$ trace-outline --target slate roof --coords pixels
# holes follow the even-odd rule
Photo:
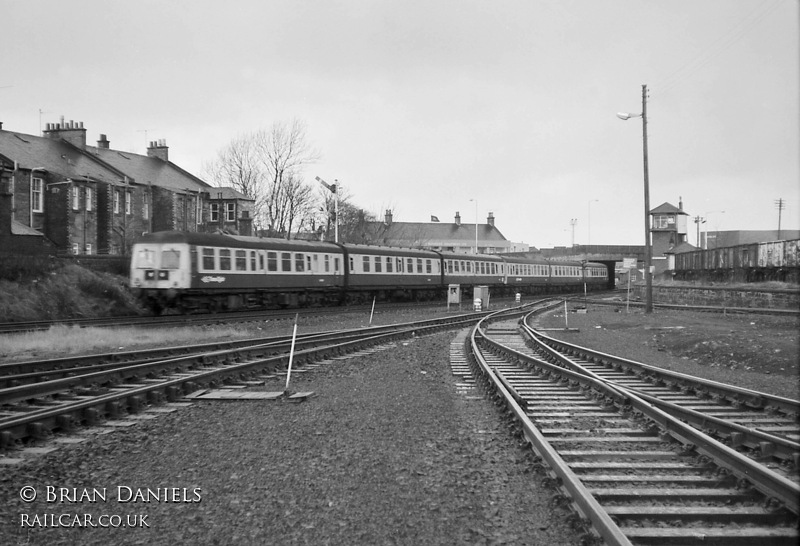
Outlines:
[[[666,202],[661,205],[650,211],[651,214],[680,214],[687,215],[689,214],[671,204]]]
[[[383,222],[373,222],[371,227],[375,230],[376,236],[384,241],[408,241],[408,244],[416,243],[436,246],[440,243],[444,243],[456,241],[475,242],[475,224],[461,223],[462,224],[435,222],[394,222],[388,226]],[[478,241],[484,243],[493,241],[506,242],[507,240],[497,228],[488,224],[478,224]]]
[[[132,178],[139,184],[150,184],[176,191],[188,190],[193,191],[208,191],[211,186],[199,178],[184,170],[171,162],[144,155],[86,145],[86,151],[105,163],[110,165]]]
[[[41,168],[50,173],[56,173],[71,178],[79,178],[88,177],[99,181],[116,182],[123,180],[126,174],[110,165],[104,165],[88,155],[78,148],[64,141],[7,131],[0,129],[0,151],[7,157],[16,162],[20,168],[28,169]]]
[[[210,185],[171,162],[149,156],[86,145],[83,149],[63,140],[24,134],[10,131],[0,130],[0,152],[25,169],[42,168],[50,173],[54,173],[69,178],[89,178],[100,181],[118,183],[126,180],[145,185],[149,183],[161,187],[175,191],[209,191]]]

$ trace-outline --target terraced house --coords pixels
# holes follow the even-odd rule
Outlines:
[[[145,155],[112,149],[106,134],[101,134],[95,146],[87,144],[86,131],[82,122],[66,122],[48,123],[41,137],[4,130],[0,123],[0,156],[2,169],[0,215],[0,250],[25,249],[37,235],[44,238],[61,254],[126,254],[135,239],[144,233],[167,230],[210,232],[220,231],[248,235],[252,233],[252,200],[231,188],[216,188],[169,161],[169,150],[164,140],[150,142]]]

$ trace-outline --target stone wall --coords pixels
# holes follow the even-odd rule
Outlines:
[[[653,297],[654,303],[676,304],[725,307],[791,309],[800,309],[800,289],[770,289],[712,286],[653,285]],[[645,287],[643,283],[632,287],[633,291],[632,296],[644,300]]]

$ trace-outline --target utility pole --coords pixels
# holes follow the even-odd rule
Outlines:
[[[574,242],[575,238],[575,227],[577,223],[578,219],[574,218],[570,220],[570,224],[572,229],[571,244],[572,247],[576,246]]]
[[[706,219],[698,215],[694,217],[694,222],[696,223],[697,227],[696,229],[697,245],[698,248],[702,248],[701,242],[700,239],[700,224],[705,223]]]
[[[785,201],[781,198],[780,198],[774,202],[778,211],[778,238],[780,241],[781,237],[781,223],[782,211],[785,207]]]
[[[649,314],[653,312],[653,299],[652,276],[651,266],[652,262],[652,250],[649,213],[650,206],[649,187],[648,150],[647,137],[647,118],[646,114],[647,98],[647,85],[642,85],[642,110],[643,132],[643,160],[644,182],[644,203],[645,213],[646,257],[645,269],[646,289],[645,313]]]

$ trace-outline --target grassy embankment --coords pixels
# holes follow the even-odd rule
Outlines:
[[[0,280],[0,321],[30,321],[101,317],[128,316],[143,313],[127,287],[127,279],[122,276],[92,271],[74,264],[12,271],[5,263]],[[240,337],[242,332],[225,328],[215,329],[213,333],[202,327],[177,329],[99,328],[56,325],[45,331],[0,336],[0,362],[4,362],[99,352],[111,349],[129,350],[135,347],[158,346],[198,343],[218,337]]]

